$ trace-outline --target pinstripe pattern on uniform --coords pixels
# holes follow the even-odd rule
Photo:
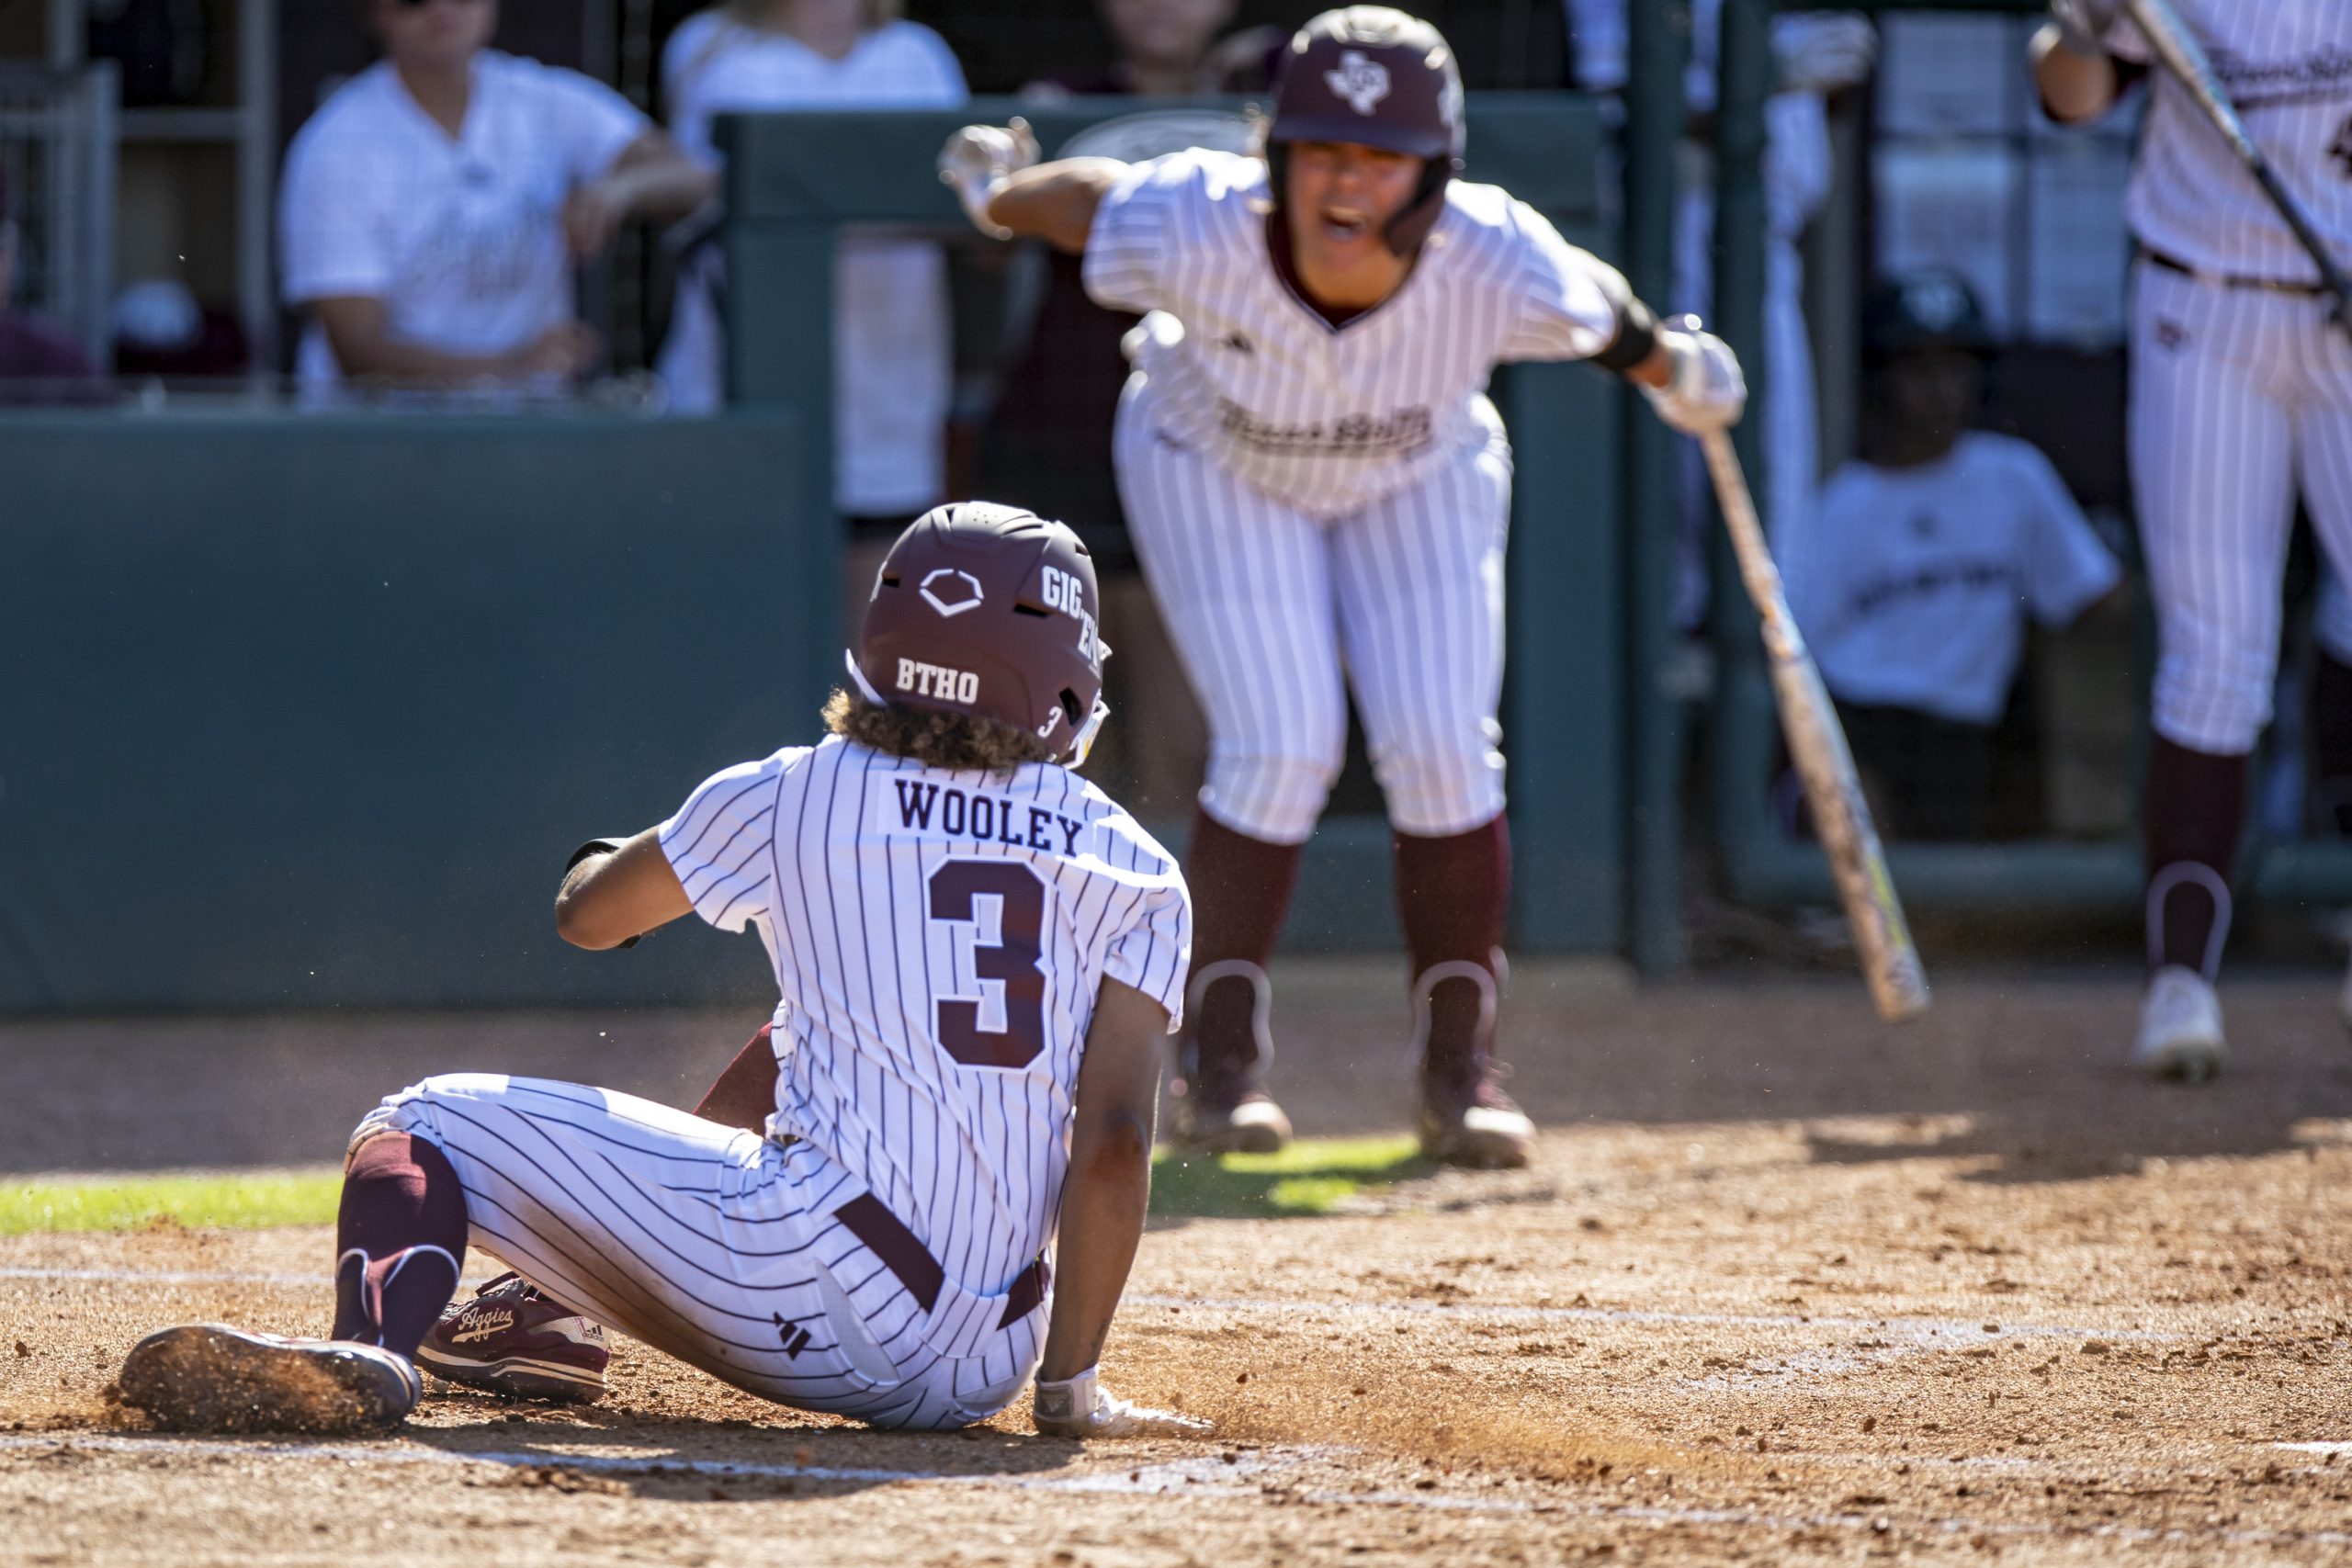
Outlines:
[[[1493,439],[1482,394],[1496,362],[1589,356],[1611,342],[1624,283],[1608,265],[1567,244],[1541,215],[1496,187],[1453,182],[1442,217],[1403,286],[1385,303],[1335,329],[1283,285],[1268,252],[1266,166],[1259,159],[1196,149],[1139,164],[1101,203],[1082,261],[1088,290],[1101,304],[1151,313],[1129,337],[1129,355],[1158,389],[1161,426],[1264,494],[1319,519],[1342,516],[1404,490]]]
[[[1434,837],[1464,832],[1493,819],[1505,804],[1498,709],[1503,655],[1502,570],[1510,482],[1510,451],[1489,410],[1483,420],[1488,441],[1350,516],[1322,521],[1264,494],[1169,434],[1159,423],[1156,385],[1138,374],[1123,400],[1114,440],[1122,497],[1138,553],[1188,676],[1208,712],[1213,743],[1201,807],[1227,828],[1277,843],[1306,840],[1344,757],[1347,682],[1351,682],[1392,820],[1404,832]]]
[[[1261,840],[1295,844],[1308,838],[1342,759],[1351,682],[1394,824],[1405,833],[1443,837],[1483,826],[1504,808],[1498,711],[1502,667],[1501,571],[1510,475],[1509,448],[1484,389],[1498,361],[1589,357],[1612,341],[1624,280],[1499,188],[1453,181],[1442,216],[1396,292],[1337,328],[1290,289],[1268,250],[1268,175],[1261,160],[1196,149],[1137,165],[1101,202],[1083,257],[1087,288],[1101,304],[1149,313],[1127,341],[1134,369],[1114,442],[1121,494],[1152,591],[1211,725],[1211,756],[1201,807],[1222,825]]]
[[[721,929],[759,931],[779,976],[777,1106],[764,1138],[604,1089],[479,1074],[434,1078],[388,1100],[355,1134],[410,1131],[440,1147],[465,1188],[472,1240],[564,1302],[742,1388],[785,1403],[896,1426],[960,1426],[1001,1409],[1027,1380],[1042,1349],[1046,1301],[1008,1324],[1007,1291],[1052,1240],[1067,1163],[1073,1087],[1102,979],[1119,979],[1180,1016],[1190,947],[1190,901],[1172,858],[1100,791],[1060,766],[1035,763],[1007,774],[939,771],[835,739],[721,771],[659,829],[662,846],[697,912]],[[936,1023],[944,1002],[971,1005],[977,1032],[1013,1042],[1011,981],[983,974],[981,953],[1028,940],[1007,926],[1006,895],[974,894],[969,919],[935,915],[932,879],[944,868],[980,860],[1021,867],[1039,886],[1040,1018],[1034,1058],[1010,1068],[951,1058]],[[932,1254],[944,1278],[926,1303],[837,1215],[842,1204],[870,1193]]]
[[[2160,652],[2152,717],[2159,734],[2194,750],[2224,756],[2249,753],[2270,717],[2281,612],[2280,587],[2299,487],[2335,576],[2352,571],[2352,345],[2330,324],[2322,300],[2210,284],[2143,263],[2135,271],[2129,442],[2141,529],[2159,621]]]
[[[2184,21],[2205,45],[2218,75],[2251,135],[2339,259],[2352,253],[2352,0],[2173,0]],[[2316,269],[2254,181],[2179,83],[2158,72],[2127,197],[2126,217],[2133,234],[2153,248],[2214,274],[2293,281],[2315,280]],[[2150,51],[2128,19],[2109,39],[2111,50],[2144,62]]]
[[[776,964],[783,998],[776,1020],[781,1070],[772,1134],[801,1138],[843,1165],[923,1242],[948,1274],[953,1302],[999,1295],[1048,1241],[1066,1166],[1069,1096],[1101,981],[1106,975],[1146,992],[1179,1017],[1190,942],[1189,903],[1174,860],[1101,791],[1061,766],[1036,763],[1003,775],[939,771],[835,739],[716,774],[662,829],[663,845],[699,913],[728,929],[760,928]],[[978,999],[982,1029],[1004,1027],[1001,985],[976,975],[979,953],[1001,936],[1000,901],[981,896],[971,922],[930,918],[930,880],[947,861],[1001,861],[1029,867],[1046,891],[1038,967],[1046,976],[1041,1053],[1021,1068],[976,1067],[951,1060],[933,1039],[941,1002]],[[948,832],[950,796],[1043,823],[1049,850]],[[926,1327],[935,1343],[970,1338],[982,1308],[953,1306]],[[930,828],[906,817],[909,800],[929,800]]]
[[[864,1253],[830,1211],[859,1187],[854,1178],[804,1144],[789,1148],[633,1097],[567,1084],[495,1075],[449,1075],[392,1096],[363,1122],[354,1141],[382,1130],[407,1131],[435,1143],[466,1190],[471,1241],[561,1300],[737,1386],[783,1403],[895,1425],[957,1426],[990,1414],[1016,1393],[1042,1346],[1043,1304],[970,1355],[945,1356],[916,1334],[923,1315],[902,1287],[850,1289]],[[894,1367],[887,1379],[861,1368]]]

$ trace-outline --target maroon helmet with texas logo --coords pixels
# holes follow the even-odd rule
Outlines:
[[[943,504],[916,520],[896,541],[877,573],[856,648],[849,658],[849,671],[867,701],[912,709],[976,715],[1023,728],[1042,739],[1057,761],[1081,764],[1108,710],[1102,699],[1102,660],[1109,651],[1099,637],[1100,600],[1095,570],[1086,547],[1069,527],[1013,506],[975,501]]]
[[[1351,142],[1423,159],[1423,175],[1408,203],[1389,222],[1383,236],[1394,253],[1406,255],[1422,243],[1442,212],[1446,186],[1461,170],[1465,141],[1464,98],[1458,66],[1445,39],[1431,24],[1399,10],[1380,6],[1350,6],[1320,13],[1298,29],[1281,57],[1273,112],[1266,133],[1272,192],[1278,206],[1286,196],[1286,146],[1298,141]]]

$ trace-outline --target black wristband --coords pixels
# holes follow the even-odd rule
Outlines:
[[[1610,344],[1592,357],[1592,363],[1603,369],[1623,376],[1647,360],[1656,349],[1657,320],[1650,309],[1638,299],[1629,298],[1617,306],[1617,333]]]
[[[565,870],[567,874],[584,861],[597,854],[616,852],[624,847],[626,840],[605,838],[589,840],[574,851],[566,863]]]
[[[583,862],[599,854],[617,852],[628,840],[609,839],[593,839],[583,843],[572,852],[565,867],[566,875]],[[616,945],[621,949],[631,948],[638,944],[644,933],[639,933]]]

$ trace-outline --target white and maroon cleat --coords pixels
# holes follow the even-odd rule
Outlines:
[[[290,1337],[200,1323],[159,1330],[140,1341],[127,1356],[114,1391],[124,1405],[145,1413],[163,1429],[187,1432],[289,1432],[337,1434],[379,1430],[396,1425],[413,1410],[422,1393],[422,1381],[412,1363],[390,1349],[348,1341]]]
[[[605,1326],[548,1297],[511,1272],[485,1283],[469,1301],[447,1308],[418,1349],[417,1363],[440,1378],[502,1394],[571,1403],[593,1403],[604,1395],[609,1354]]]

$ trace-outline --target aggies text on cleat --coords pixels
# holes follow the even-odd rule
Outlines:
[[[446,1380],[507,1395],[574,1403],[593,1403],[604,1394],[609,1355],[605,1326],[552,1300],[515,1274],[508,1273],[485,1283],[469,1302],[451,1304],[420,1346],[416,1359],[423,1368]]]
[[[145,1413],[164,1430],[204,1432],[291,1432],[339,1434],[390,1427],[410,1414],[422,1393],[422,1381],[408,1360],[389,1349],[348,1341],[294,1338],[205,1323],[164,1329],[146,1337],[128,1353],[116,1387],[123,1404]]]

